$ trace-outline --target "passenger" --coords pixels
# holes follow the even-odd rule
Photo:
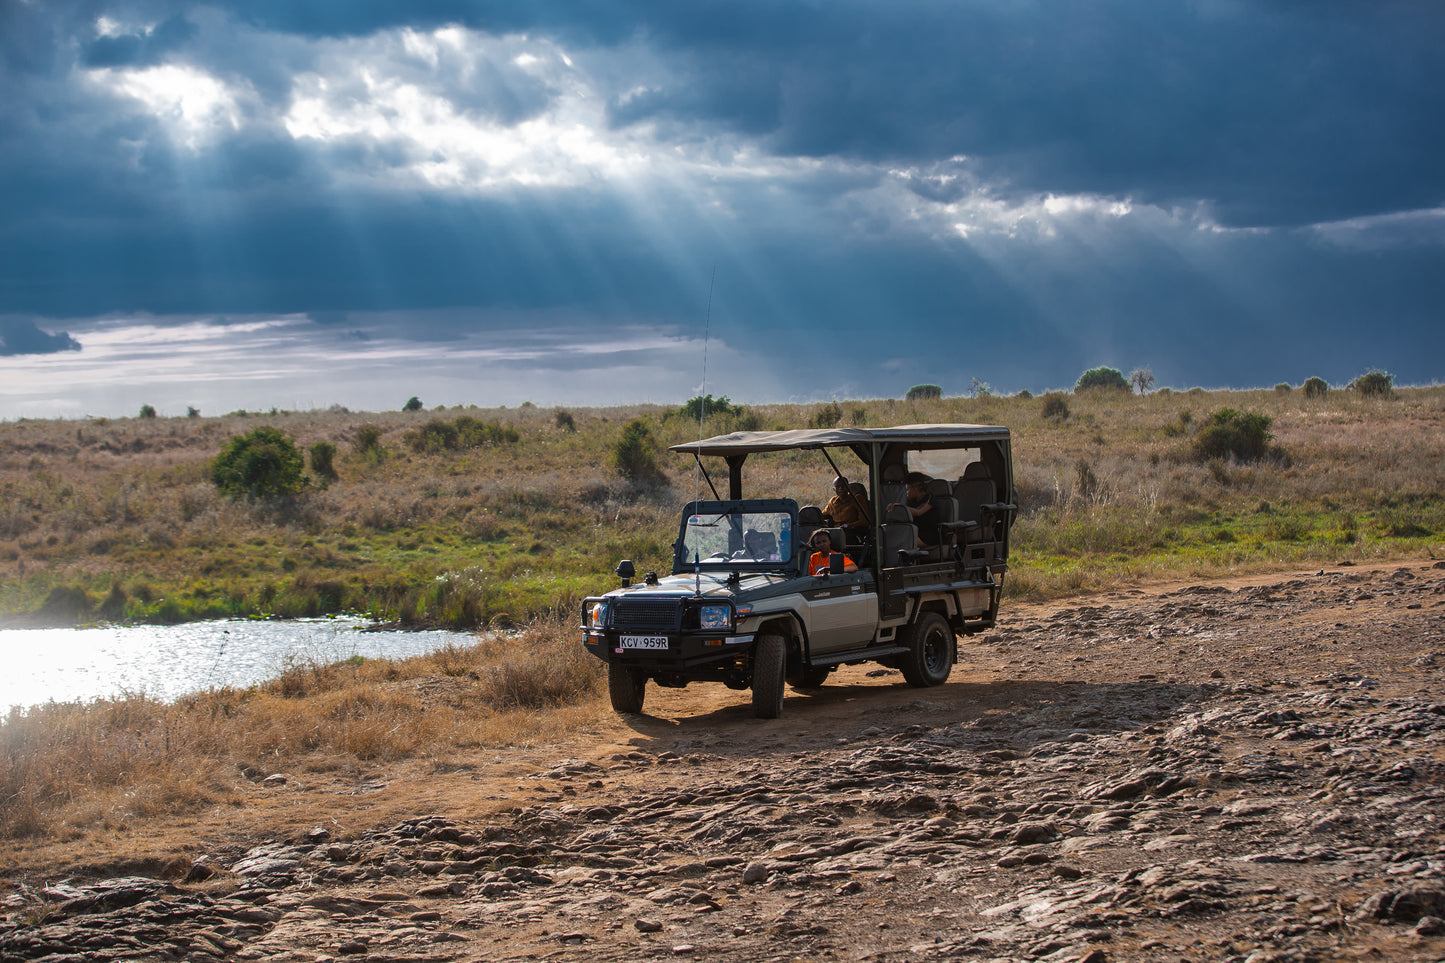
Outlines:
[[[815,532],[810,543],[813,551],[808,563],[808,573],[815,575],[824,574],[830,572],[830,558],[832,551],[831,535],[826,529]],[[858,568],[857,564],[850,558],[844,555],[844,572],[856,572]]]
[[[839,475],[833,482],[834,494],[826,504],[822,511],[824,522],[829,525],[843,528],[849,534],[863,535],[869,530],[870,522],[866,508],[851,491],[848,479]]]
[[[910,472],[906,479],[906,507],[911,515],[918,534],[918,548],[927,548],[935,546],[939,543],[939,533],[938,526],[939,514],[928,495],[927,490],[928,476],[920,472]],[[893,503],[887,507],[891,509],[900,503]]]

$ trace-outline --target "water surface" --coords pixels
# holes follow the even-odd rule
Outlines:
[[[52,701],[87,700],[139,692],[165,701],[187,693],[225,686],[246,686],[278,676],[290,665],[311,662],[331,663],[355,656],[399,658],[431,652],[450,644],[471,644],[477,640],[473,634],[442,631],[361,631],[366,623],[361,619],[333,618],[310,620],[266,621],[222,620],[171,626],[119,626],[43,629],[0,629],[0,713],[12,706],[30,706]]]

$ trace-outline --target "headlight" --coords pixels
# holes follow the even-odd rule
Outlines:
[[[710,604],[701,606],[699,613],[699,629],[705,631],[726,631],[731,629],[731,605]]]
[[[605,629],[609,623],[610,603],[606,601],[597,601],[591,603],[585,614],[584,620],[587,627],[593,629]]]

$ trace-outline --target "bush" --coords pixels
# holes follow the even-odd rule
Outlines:
[[[419,428],[407,431],[403,437],[409,447],[418,452],[438,452],[450,450],[466,449],[517,442],[521,437],[517,429],[494,422],[485,422],[470,416],[463,415],[451,422],[440,419],[432,419]]]
[[[1119,370],[1108,367],[1100,367],[1086,371],[1082,374],[1075,385],[1074,394],[1094,390],[1117,390],[1125,392],[1131,391],[1130,383]]]
[[[943,394],[941,386],[932,384],[919,384],[910,388],[905,396],[905,400],[911,402],[927,400],[937,400],[942,398]]]
[[[1068,419],[1070,412],[1064,396],[1061,392],[1050,392],[1043,395],[1041,412],[1044,419],[1057,421],[1061,422]]]
[[[333,462],[336,449],[335,445],[326,441],[319,441],[312,444],[309,448],[310,463],[312,472],[319,478],[329,481],[335,480],[337,475]]]
[[[155,419],[157,416],[157,410],[150,404],[143,404],[139,410],[139,417],[142,419]]]
[[[554,415],[555,424],[557,428],[569,433],[574,433],[576,430],[576,424],[574,416],[568,410],[562,409],[557,409]]]
[[[1293,390],[1291,385],[1282,382],[1275,385],[1274,390],[1277,395],[1285,396],[1290,394]]]
[[[380,442],[384,430],[375,424],[363,424],[357,428],[356,435],[352,445],[357,454],[368,457],[378,457],[384,452]]]
[[[656,461],[658,444],[649,426],[642,419],[634,419],[625,426],[621,437],[614,446],[612,453],[612,466],[617,474],[630,481],[642,483],[656,483],[666,479]]]
[[[212,464],[212,481],[221,492],[234,498],[264,499],[297,494],[305,488],[306,482],[302,455],[285,433],[275,428],[262,426],[245,435],[233,437]]]
[[[1372,370],[1356,377],[1347,387],[1355,391],[1362,397],[1370,397],[1389,398],[1393,396],[1393,376],[1380,370]]]
[[[405,412],[414,412],[422,410],[423,404],[417,396],[412,396],[406,401],[401,410]]]
[[[201,412],[193,406],[187,406],[187,419],[195,419],[201,417]]]
[[[744,408],[740,405],[732,405],[728,397],[724,396],[715,399],[709,394],[705,396],[697,396],[689,400],[677,410],[677,414],[693,421],[697,421],[709,415],[742,415]]]
[[[1329,389],[1328,383],[1318,377],[1311,377],[1304,382],[1302,388],[1306,399],[1322,398],[1328,393]]]
[[[815,410],[808,423],[810,428],[828,428],[837,427],[843,416],[842,408],[835,402],[829,402]]]
[[[1241,460],[1256,460],[1269,453],[1270,427],[1273,420],[1262,414],[1242,412],[1226,407],[1211,414],[1208,421],[1200,428],[1193,441],[1195,458],[1201,462],[1232,457]]]

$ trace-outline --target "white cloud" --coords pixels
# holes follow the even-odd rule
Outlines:
[[[198,150],[210,134],[220,127],[238,130],[243,120],[239,102],[246,93],[228,85],[216,77],[193,66],[168,64],[137,69],[102,68],[88,71],[89,79],[99,86],[139,101],[147,111],[170,128],[177,139],[193,150]]]
[[[1428,209],[1357,218],[1314,225],[1310,230],[1321,241],[1342,247],[1365,249],[1380,249],[1404,246],[1445,245],[1445,207]]]

